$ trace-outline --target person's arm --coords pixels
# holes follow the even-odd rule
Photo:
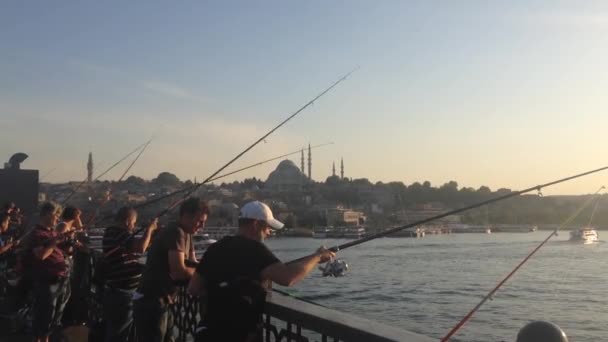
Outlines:
[[[142,237],[137,240],[133,245],[131,249],[132,252],[141,254],[146,251],[150,243],[153,232],[157,229],[158,220],[156,217],[150,224],[145,231]]]
[[[264,268],[261,274],[263,279],[268,279],[282,286],[292,286],[304,278],[320,263],[325,262],[336,256],[335,253],[322,247],[318,249],[316,253],[300,260],[300,261],[294,263],[286,264],[279,262],[274,263]]]
[[[38,246],[33,249],[33,253],[36,258],[40,260],[44,260],[47,258],[52,254],[56,247],[54,246]]]
[[[168,256],[170,276],[174,281],[187,280],[191,278],[195,270],[194,268],[188,267],[185,264],[185,253],[179,250],[168,250]]]
[[[11,242],[8,243],[4,245],[5,246],[0,247],[0,255],[6,253],[4,252],[8,252],[13,246],[13,243]]]
[[[189,235],[190,243],[189,260],[195,263],[198,262],[197,257],[196,259],[195,249],[194,247],[192,235]]]
[[[58,224],[56,228],[56,231],[60,234],[64,234],[67,230],[67,224],[63,222],[59,224]]]
[[[193,296],[200,297],[206,294],[206,290],[204,286],[204,281],[201,275],[197,272],[195,272],[192,277],[189,283],[188,290],[189,294]]]

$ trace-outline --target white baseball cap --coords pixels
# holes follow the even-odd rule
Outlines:
[[[241,208],[240,213],[240,218],[252,219],[265,221],[270,227],[276,230],[284,228],[284,224],[274,218],[271,209],[265,204],[259,201],[253,201],[246,204]]]

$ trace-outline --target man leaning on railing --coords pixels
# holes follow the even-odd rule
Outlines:
[[[287,287],[293,285],[308,275],[318,263],[325,262],[336,256],[333,252],[322,247],[313,255],[291,264],[283,264],[263,243],[264,239],[270,235],[272,229],[282,229],[284,224],[274,218],[270,208],[262,202],[254,201],[243,206],[240,213],[238,235],[226,237],[212,245],[207,249],[190,282],[188,290],[192,295],[201,297],[202,306],[206,308],[195,338],[197,342],[223,341],[240,342],[252,342],[262,341],[262,318],[267,290],[271,281]]]

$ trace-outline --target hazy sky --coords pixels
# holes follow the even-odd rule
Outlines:
[[[183,178],[204,178],[356,65],[362,66],[354,75],[237,162],[235,168],[307,146],[332,141],[336,144],[313,151],[313,179],[324,180],[331,172],[331,163],[344,157],[347,177],[409,182],[429,180],[436,186],[453,179],[463,186],[518,189],[607,164],[606,151],[608,60],[608,1],[419,1],[177,1],[7,1],[0,2],[0,159],[4,162],[17,150],[31,156],[22,167],[40,169],[41,175],[55,169],[44,181],[82,180],[86,175],[87,153],[92,150],[98,172],[156,133],[156,138],[131,172],[149,179],[166,170]],[[608,182],[608,172],[545,191],[565,194],[588,193]],[[231,178],[266,177],[278,162]],[[126,165],[108,175],[109,179],[120,177]]]

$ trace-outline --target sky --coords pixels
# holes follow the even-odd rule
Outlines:
[[[345,176],[375,181],[430,182],[437,186],[454,179],[461,186],[519,189],[607,165],[605,138],[608,76],[608,2],[598,1],[328,1],[79,1],[6,1],[0,3],[0,158],[3,163],[16,151],[29,154],[22,168],[39,169],[45,183],[85,179],[88,152],[92,151],[97,174],[152,136],[154,140],[130,172],[149,179],[166,170],[183,179],[204,179],[355,66],[361,66],[354,74],[237,161],[229,170],[248,165],[307,146],[331,141],[335,144],[313,150],[313,179],[322,181],[331,174],[332,162],[344,158]],[[608,172],[544,190],[545,194],[589,194],[608,181]],[[256,177],[265,179],[279,161],[238,174],[228,180]],[[102,179],[118,179],[128,164],[122,164]],[[292,158],[299,166],[299,155]]]

